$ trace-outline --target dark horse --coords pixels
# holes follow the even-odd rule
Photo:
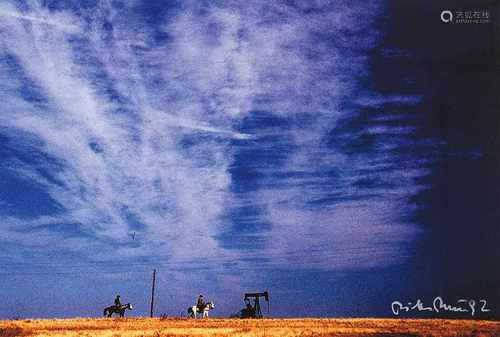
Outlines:
[[[131,310],[133,309],[132,305],[129,303],[126,304],[118,306],[115,305],[111,306],[105,308],[104,311],[103,315],[109,317],[111,317],[113,313],[115,313],[119,314],[119,317],[124,317],[124,312],[125,314],[126,309]]]

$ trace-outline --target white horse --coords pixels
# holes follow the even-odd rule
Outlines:
[[[203,319],[204,318],[208,318],[208,314],[210,310],[215,308],[215,304],[212,302],[207,302],[202,312],[201,311]],[[198,311],[198,309],[197,305],[196,305],[189,307],[187,310],[188,316],[189,316],[196,319],[197,317],[196,315]]]

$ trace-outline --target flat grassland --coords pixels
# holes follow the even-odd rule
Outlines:
[[[224,337],[265,337],[269,336],[292,337],[328,337],[333,336],[352,337],[356,336],[371,337],[433,336],[440,337],[452,336],[456,337],[467,336],[483,337],[490,336],[500,336],[500,321],[417,319],[273,319],[251,320],[227,319],[168,319],[148,318],[102,319],[81,318],[77,319],[31,320],[0,321],[0,337],[23,336],[57,336],[74,337],[78,336],[99,337],[137,337],[141,336],[160,337],[196,336],[205,337],[219,336]]]

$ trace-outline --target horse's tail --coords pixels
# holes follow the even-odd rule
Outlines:
[[[103,316],[106,316],[108,308],[105,308],[103,311]]]

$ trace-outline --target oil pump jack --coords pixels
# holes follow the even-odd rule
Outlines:
[[[244,301],[247,307],[243,309],[242,308],[240,318],[261,318],[263,317],[260,305],[260,298],[263,297],[268,305],[268,309],[267,311],[269,315],[269,293],[267,290],[265,292],[249,293],[245,293],[244,297]],[[253,304],[252,306],[251,300],[253,300]]]

